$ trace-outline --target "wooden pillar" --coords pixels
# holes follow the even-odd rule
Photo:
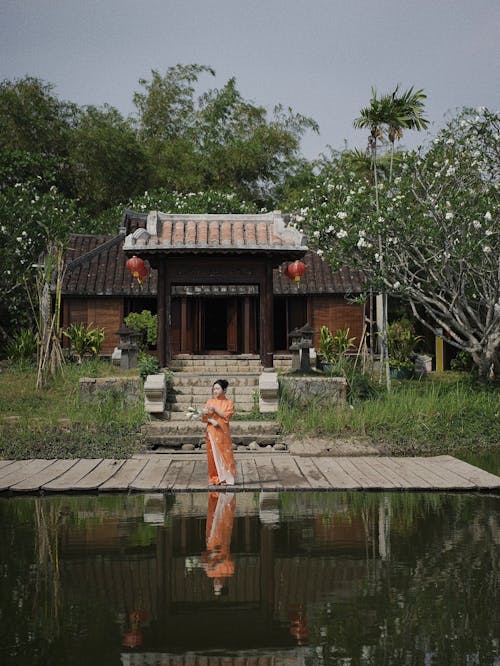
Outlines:
[[[266,262],[264,279],[261,283],[260,305],[261,359],[264,367],[273,367],[273,353],[274,349],[273,340],[274,329],[273,324],[273,270],[271,261]]]
[[[436,371],[441,373],[444,369],[444,342],[443,337],[439,336],[435,336],[435,357]]]
[[[166,326],[165,299],[164,291],[165,289],[165,268],[163,263],[159,263],[158,269],[157,303],[158,325],[157,350],[159,359],[159,363],[161,367],[165,367],[167,363],[166,356],[166,342],[165,338]]]
[[[164,289],[165,317],[165,364],[167,366],[172,357],[172,333],[171,329],[172,325],[171,302],[171,279],[168,273],[168,269],[165,270]]]
[[[250,299],[248,295],[244,296],[243,311],[243,353],[247,354],[251,353],[250,350],[250,329],[251,325],[250,310]]]
[[[181,312],[180,321],[181,319],[180,328],[180,350],[183,354],[188,352],[187,331],[188,333],[187,316],[187,298],[182,296],[181,301]]]
[[[261,543],[260,556],[261,588],[260,592],[261,600],[261,610],[266,618],[272,617],[274,606],[275,585],[274,576],[274,530],[268,526],[261,526]]]

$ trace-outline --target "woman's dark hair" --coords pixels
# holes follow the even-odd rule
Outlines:
[[[228,383],[226,380],[222,379],[217,379],[213,384],[214,387],[217,384],[221,386],[221,387],[224,391],[227,389]]]

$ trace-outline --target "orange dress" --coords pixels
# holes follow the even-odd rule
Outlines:
[[[233,493],[226,493],[210,492],[208,499],[208,506],[206,530],[206,550],[202,555],[202,561],[204,565],[206,574],[210,578],[216,578],[221,579],[231,577],[234,573],[234,563],[230,554],[230,548],[235,509],[235,498]]]
[[[226,397],[216,399],[209,399],[206,403],[205,408],[213,406],[224,416],[220,417],[216,412],[202,416],[202,421],[207,423],[206,436],[206,446],[208,462],[208,483],[218,485],[225,482],[228,485],[234,485],[236,472],[233,452],[233,448],[230,431],[229,421],[234,413],[234,403]],[[207,422],[211,418],[217,421],[218,427]]]

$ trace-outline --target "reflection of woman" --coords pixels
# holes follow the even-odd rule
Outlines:
[[[206,551],[201,555],[207,576],[213,580],[214,593],[218,596],[223,592],[225,580],[234,574],[234,563],[231,558],[230,551],[231,537],[235,511],[235,498],[233,493],[226,493],[210,492],[208,498],[207,524],[206,529]]]
[[[202,412],[202,421],[207,423],[206,438],[206,446],[208,462],[208,483],[218,485],[222,484],[235,485],[235,465],[229,423],[234,411],[234,403],[227,398],[225,393],[228,383],[225,379],[215,381],[212,387],[213,398],[208,400]]]

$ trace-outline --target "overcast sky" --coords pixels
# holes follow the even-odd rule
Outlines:
[[[487,106],[498,111],[500,104],[500,0],[85,0],[0,0],[0,80],[32,75],[54,84],[57,97],[83,105],[108,103],[127,115],[134,111],[132,96],[140,78],[149,78],[152,68],[163,74],[170,65],[196,63],[210,65],[218,72],[216,78],[202,76],[202,88],[220,87],[234,75],[243,97],[269,109],[279,102],[295,111],[312,117],[320,124],[320,135],[307,134],[303,143],[303,154],[312,159],[327,147],[366,147],[366,132],[353,129],[352,122],[361,108],[369,103],[371,85],[384,94],[400,83],[404,89],[412,85],[427,92],[427,116],[439,128],[446,113],[462,106]],[[405,146],[414,146],[425,138],[411,133],[404,139]]]

